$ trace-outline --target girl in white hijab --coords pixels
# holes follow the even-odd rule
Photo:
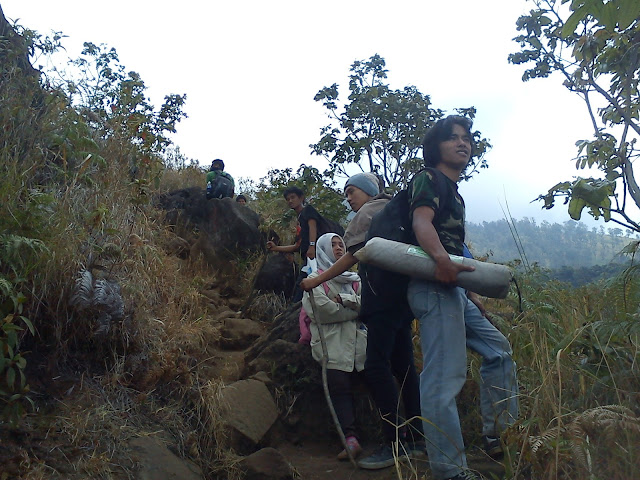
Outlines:
[[[318,329],[322,327],[328,353],[327,370],[327,378],[331,399],[339,421],[347,441],[347,445],[355,459],[362,451],[357,438],[352,390],[352,376],[363,370],[366,357],[366,327],[357,319],[360,306],[360,278],[356,273],[347,271],[313,289],[315,304],[315,312],[311,305],[308,291],[303,294],[303,306],[311,320],[311,346],[313,358],[320,363],[323,354]],[[343,239],[335,233],[328,233],[321,236],[316,243],[316,255],[318,270],[308,277],[312,278],[332,266],[345,252]],[[337,457],[341,460],[348,460],[348,453],[344,449]]]

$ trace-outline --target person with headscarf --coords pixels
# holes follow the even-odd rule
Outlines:
[[[318,362],[322,362],[323,352],[318,328],[322,328],[327,350],[327,381],[332,402],[352,456],[356,458],[362,451],[355,426],[352,386],[353,377],[363,370],[366,356],[367,328],[357,319],[360,306],[360,277],[354,272],[346,271],[313,289],[315,305],[312,306],[309,292],[304,293],[302,304],[311,320],[311,349],[313,358]],[[345,252],[344,240],[336,233],[328,233],[321,236],[316,243],[316,256],[318,271],[311,274],[310,279],[330,268]],[[338,454],[338,460],[346,460],[350,457],[344,450]]]

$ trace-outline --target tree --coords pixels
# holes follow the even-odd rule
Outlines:
[[[305,193],[306,201],[312,204],[324,216],[340,223],[346,224],[347,208],[341,191],[336,189],[336,185],[331,172],[321,172],[316,168],[302,164],[295,172],[291,168],[270,170],[257,186],[253,186],[252,191],[246,190],[249,185],[245,184],[245,193],[249,192],[254,199],[252,203],[261,214],[263,218],[262,226],[266,229],[273,229],[283,232],[294,223],[297,214],[288,208],[282,194],[286,188],[294,186],[301,188]]]
[[[313,99],[322,102],[332,123],[321,129],[321,137],[318,143],[310,145],[314,153],[328,159],[334,172],[347,176],[346,168],[347,164],[357,164],[362,171],[375,172],[383,176],[387,185],[394,191],[407,185],[409,175],[422,167],[422,159],[418,157],[425,131],[444,115],[444,111],[432,107],[429,96],[421,93],[412,85],[399,90],[392,90],[385,81],[388,75],[384,58],[376,54],[368,60],[356,61],[352,64],[349,85],[349,103],[345,104],[342,113],[338,111],[338,87],[336,83],[319,91]],[[476,145],[472,161],[465,172],[466,180],[479,168],[487,168],[483,155],[490,146],[487,140],[482,138],[480,132],[473,132]],[[475,118],[475,107],[457,109],[458,114]]]
[[[530,64],[523,76],[523,81],[535,78],[545,78],[555,72],[560,73],[567,89],[583,99],[593,126],[593,139],[577,141],[576,168],[596,167],[602,175],[558,183],[539,198],[547,209],[553,208],[557,197],[564,198],[571,218],[579,220],[585,207],[596,220],[600,217],[635,231],[640,231],[640,223],[628,215],[629,201],[640,207],[640,189],[634,176],[633,161],[638,158],[637,140],[640,136],[639,110],[640,106],[638,86],[640,70],[640,3],[636,0],[572,0],[568,9],[562,6],[570,0],[534,0],[536,8],[517,20],[517,30],[523,33],[514,39],[520,44],[521,51],[508,56],[512,64]]]

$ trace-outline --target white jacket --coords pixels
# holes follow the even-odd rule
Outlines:
[[[360,309],[360,294],[355,292],[351,284],[348,287],[349,293],[339,293],[342,285],[330,279],[327,283],[329,287],[328,297],[322,284],[313,289],[318,318],[315,318],[308,292],[305,292],[302,300],[304,308],[311,320],[310,328],[312,337],[311,342],[312,356],[316,361],[321,362],[323,353],[318,328],[323,328],[328,354],[327,368],[350,372],[354,370],[363,371],[366,357],[367,332],[365,326],[358,319],[358,313]],[[342,305],[331,299],[339,295],[342,300]],[[317,271],[308,276],[311,278],[317,276]]]

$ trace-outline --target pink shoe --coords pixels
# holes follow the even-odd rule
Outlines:
[[[359,443],[355,436],[350,436],[346,438],[347,447],[353,458],[356,459],[362,452],[362,448]],[[349,456],[346,450],[343,449],[338,455],[337,458],[339,460],[348,460]]]

